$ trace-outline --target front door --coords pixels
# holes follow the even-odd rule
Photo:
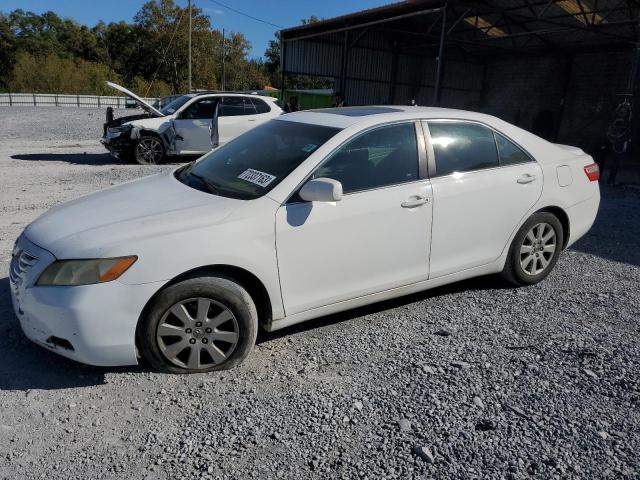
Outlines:
[[[276,245],[283,300],[288,315],[428,279],[432,198],[430,182],[420,177],[415,123],[403,123],[381,127],[367,132],[347,142],[317,169],[313,176],[332,178],[342,183],[344,193],[343,200],[336,202],[303,202],[297,197],[280,208],[276,215]]]
[[[430,271],[430,279],[490,263],[498,258],[507,246],[512,233],[542,194],[542,172],[540,166],[520,148],[501,134],[477,123],[448,121],[436,122],[429,121],[424,129],[429,132],[434,154],[436,171],[431,181],[433,189],[434,203]]]
[[[211,123],[214,116],[217,101],[219,100],[215,97],[209,97],[196,100],[183,110],[174,121],[175,131],[182,139],[176,140],[177,151],[181,154],[200,154],[208,152],[212,149],[211,136]]]

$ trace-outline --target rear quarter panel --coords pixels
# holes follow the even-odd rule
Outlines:
[[[557,206],[564,210],[569,218],[569,227],[567,247],[574,243],[590,229],[596,217],[600,200],[599,185],[597,181],[590,181],[584,171],[584,167],[593,163],[592,157],[581,151],[570,150],[552,145],[553,148],[549,150],[549,156],[542,165],[545,179],[542,195],[539,202],[538,209],[551,206]]]

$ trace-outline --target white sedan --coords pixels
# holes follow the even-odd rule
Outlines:
[[[562,251],[585,234],[594,222],[600,201],[597,164],[580,149],[551,143],[499,119],[481,114],[446,109],[390,106],[331,109],[293,113],[268,121],[187,166],[97,192],[51,209],[27,227],[16,243],[9,274],[13,304],[25,335],[38,344],[80,362],[106,366],[135,364],[142,357],[158,370],[169,372],[199,372],[232,367],[249,355],[259,326],[271,331],[317,317],[476,276],[499,273],[517,285],[533,285],[548,276]]]

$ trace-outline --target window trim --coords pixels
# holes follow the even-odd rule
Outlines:
[[[328,153],[324,157],[304,178],[292,191],[287,197],[282,205],[292,205],[302,203],[311,203],[304,201],[291,201],[291,199],[298,197],[298,193],[302,187],[313,175],[323,165],[340,149],[348,143],[363,135],[377,129],[389,126],[403,124],[409,124],[413,123],[416,137],[416,142],[418,162],[418,178],[410,181],[391,184],[343,193],[343,196],[388,188],[396,186],[420,182],[429,179],[427,164],[427,152],[425,143],[426,137],[422,128],[420,119],[406,119],[382,123],[371,126],[359,131],[342,142]]]
[[[437,175],[437,167],[433,145],[431,141],[431,134],[428,123],[430,122],[437,123],[463,123],[480,125],[488,129],[492,132],[498,158],[498,166],[468,170],[460,173],[468,173],[493,170],[503,168],[507,168],[530,163],[537,163],[537,160],[524,148],[510,137],[494,127],[484,122],[475,120],[448,118],[429,118],[420,120],[425,130],[425,136],[427,147],[429,171],[429,175],[430,179],[451,177],[454,173],[443,175]],[[501,159],[496,137],[496,133],[501,135],[520,149],[529,158],[529,162],[525,162],[503,165]]]

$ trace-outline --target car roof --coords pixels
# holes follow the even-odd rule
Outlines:
[[[443,118],[476,121],[484,123],[495,123],[496,118],[488,115],[470,111],[451,109],[446,108],[390,105],[375,106],[347,107],[308,110],[290,113],[282,115],[279,120],[293,121],[341,128],[345,128],[358,124],[372,124],[406,120]]]
[[[265,95],[261,95],[257,93],[248,93],[233,91],[204,91],[200,92],[194,92],[185,95],[193,97],[205,96],[245,96],[254,97],[275,101],[278,99]]]

